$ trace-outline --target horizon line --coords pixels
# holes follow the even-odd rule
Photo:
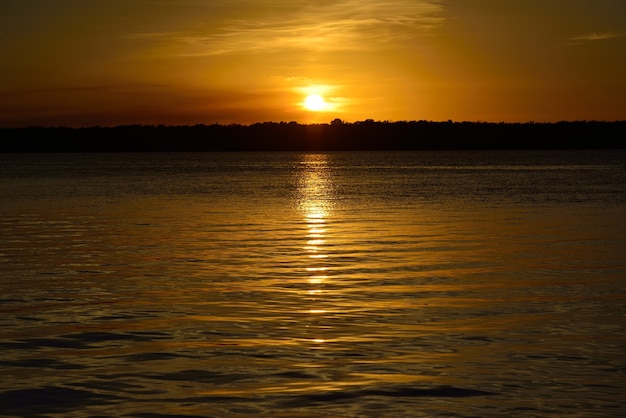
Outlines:
[[[125,127],[166,128],[189,127],[209,127],[213,126],[230,127],[250,127],[267,124],[282,125],[317,126],[354,125],[369,123],[384,124],[409,123],[456,124],[485,124],[508,125],[547,125],[571,123],[626,123],[626,119],[605,120],[591,119],[580,119],[549,121],[536,121],[532,120],[511,122],[513,121],[454,120],[450,119],[446,120],[407,119],[399,120],[379,120],[369,119],[359,120],[352,122],[346,121],[339,118],[335,118],[328,122],[305,123],[296,121],[268,121],[248,123],[224,123],[216,122],[208,123],[200,122],[193,124],[164,124],[130,123],[114,125],[86,125],[78,126],[56,125],[42,125],[8,126],[0,127],[0,129],[92,129],[96,128],[105,129],[111,129]]]

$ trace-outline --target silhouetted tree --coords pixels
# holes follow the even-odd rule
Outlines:
[[[267,122],[246,126],[237,124],[225,125],[163,126],[124,125],[111,128],[97,126],[85,128],[44,127],[10,128],[0,129],[0,152],[108,152],[201,151],[262,151],[385,150],[456,149],[579,149],[587,148],[626,149],[626,121],[603,122],[593,121],[583,121],[548,123],[537,123],[437,122],[421,121],[377,122],[371,119],[348,124],[337,117],[328,124],[303,125],[296,122],[283,123]]]

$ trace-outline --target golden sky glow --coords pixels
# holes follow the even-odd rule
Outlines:
[[[143,124],[250,123],[269,121],[328,122],[336,117],[350,122],[364,119],[387,120],[551,121],[566,120],[626,120],[626,0],[396,0],[374,1],[350,0],[316,1],[300,0],[4,0],[0,2],[0,126],[83,126],[137,123]],[[314,93],[324,98],[324,107],[312,112],[305,99]]]

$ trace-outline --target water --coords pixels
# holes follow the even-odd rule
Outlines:
[[[461,417],[548,416],[607,417],[625,414],[626,332],[626,153],[622,151],[536,152],[433,152],[301,154],[297,153],[18,155],[0,155],[0,416],[240,417]]]

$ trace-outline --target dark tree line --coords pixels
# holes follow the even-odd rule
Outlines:
[[[386,122],[367,121],[348,123],[336,119],[329,124],[316,124],[308,125],[291,122],[269,122],[250,125],[220,125],[164,126],[128,125],[113,127],[68,128],[60,127],[0,128],[0,152],[150,152],[173,151],[303,151],[348,150],[419,150],[454,149],[624,149],[626,144],[626,121],[605,122],[593,121],[583,121],[548,123],[511,123],[410,121]]]

